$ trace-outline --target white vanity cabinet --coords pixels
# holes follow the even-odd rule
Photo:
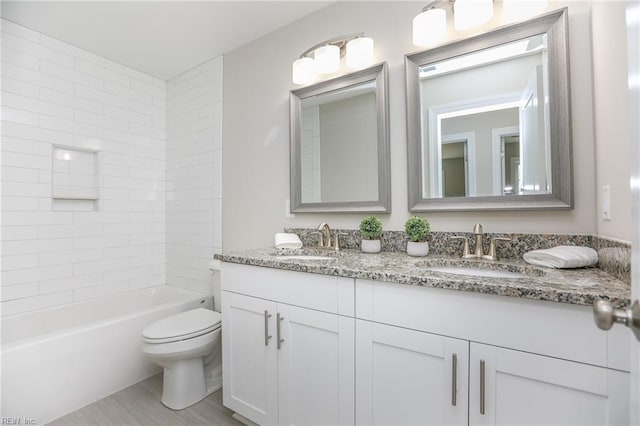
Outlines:
[[[590,310],[585,307],[451,291],[357,280],[356,288],[356,424],[380,424],[506,425],[523,424],[550,425],[609,425],[628,424],[628,373],[614,369],[620,367],[617,357],[608,355],[608,349],[624,350],[625,345],[607,341],[608,336],[593,325]],[[452,399],[454,383],[457,389],[458,399]],[[455,353],[457,358],[457,370],[451,360]],[[403,309],[390,309],[400,303]]]
[[[461,340],[418,331],[356,319],[356,425],[514,425],[521,424],[544,425],[627,425],[628,401],[625,392],[628,373],[601,367]]]
[[[259,424],[388,425],[501,425],[530,424],[543,425],[628,424],[629,352],[625,330],[600,331],[593,323],[591,307],[453,290],[398,284],[224,263],[222,270],[223,405]]]
[[[274,322],[267,317],[276,313],[276,302],[225,292],[222,296],[223,373],[224,405],[259,424],[277,424],[277,353],[273,336]]]
[[[534,425],[628,425],[628,373],[596,366],[477,343],[470,343],[470,383],[469,425],[512,425],[524,423]]]
[[[256,423],[267,425],[276,424],[310,424],[343,425],[354,424],[354,334],[355,328],[353,314],[354,280],[342,278],[225,264],[223,268],[222,319],[224,405]]]
[[[468,420],[468,370],[469,342],[428,333],[356,319],[356,425],[466,425]]]

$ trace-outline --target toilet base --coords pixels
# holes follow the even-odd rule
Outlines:
[[[163,381],[163,389],[161,401],[165,406],[173,410],[181,410],[190,406],[200,401],[212,393],[220,389],[222,384],[222,374],[221,365],[217,365],[205,373],[209,368],[204,368],[202,357],[183,360],[175,363],[169,368],[164,368]]]
[[[208,395],[221,389],[222,387],[222,365],[218,364],[212,368],[207,372],[207,368],[205,368],[206,378],[207,395]]]

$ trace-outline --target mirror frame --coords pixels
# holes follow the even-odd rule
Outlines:
[[[409,211],[416,212],[490,210],[528,210],[573,209],[574,204],[573,193],[572,136],[570,93],[570,82],[567,8],[563,8],[521,23],[506,26],[466,39],[445,44],[432,49],[405,56],[405,68],[407,108],[408,168],[408,191]],[[419,68],[428,64],[529,37],[546,33],[548,46],[550,139],[551,171],[551,194],[489,196],[472,197],[423,198],[422,165],[422,138],[419,75]]]
[[[388,64],[384,62],[372,67],[295,90],[290,92],[290,211],[294,213],[315,212],[356,212],[387,213],[391,212],[390,163],[389,110],[388,105]],[[377,118],[378,178],[378,200],[367,201],[302,203],[301,162],[301,104],[303,99],[370,81],[375,81],[375,87]]]

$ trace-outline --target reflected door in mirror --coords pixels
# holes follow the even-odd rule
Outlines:
[[[420,107],[424,126],[422,138],[423,166],[423,198],[458,197],[477,197],[550,193],[550,155],[548,134],[545,130],[549,115],[544,100],[548,98],[546,86],[546,35],[538,35],[466,55],[426,65],[420,68]],[[510,165],[505,166],[502,148],[502,138],[505,129],[518,134],[521,144],[517,163],[522,165],[516,188],[505,183],[503,170],[510,169],[506,174],[511,178]],[[457,139],[465,141],[464,161],[455,162],[444,153],[453,149],[444,147]],[[463,192],[461,184],[454,191],[451,180],[467,183]]]
[[[500,143],[501,157],[500,184],[498,190],[504,195],[510,195],[519,194],[519,191],[522,186],[521,180],[520,157],[520,139],[518,134],[500,136]]]

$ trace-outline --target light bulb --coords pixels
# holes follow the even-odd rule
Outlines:
[[[490,20],[493,15],[493,0],[456,0],[454,4],[454,26],[456,30],[461,31],[467,30],[481,25]]]
[[[444,39],[446,32],[446,10],[434,8],[423,12],[416,16],[413,20],[413,43],[417,46],[428,46],[433,45]]]
[[[547,0],[503,0],[503,16],[504,20],[510,22],[523,20],[530,17],[538,14],[544,11],[547,6]]]
[[[292,77],[293,83],[303,85],[312,83],[316,80],[316,75],[314,61],[312,58],[306,57],[302,57],[295,61],[294,62],[292,68]]]
[[[323,74],[335,72],[340,68],[340,50],[338,46],[334,45],[327,45],[317,48],[314,52],[314,60],[316,72]]]
[[[358,37],[348,42],[346,46],[346,64],[348,67],[357,69],[364,68],[373,63],[374,57],[374,44],[373,39],[366,37]]]

